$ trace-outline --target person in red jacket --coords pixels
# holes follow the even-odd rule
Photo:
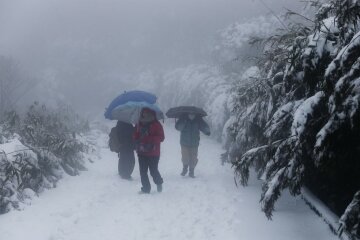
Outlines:
[[[140,193],[150,193],[151,187],[148,175],[148,168],[149,170],[154,182],[157,186],[157,191],[160,192],[162,191],[163,180],[158,169],[158,165],[160,157],[160,143],[164,141],[164,133],[163,128],[161,124],[156,118],[156,114],[151,110],[147,108],[144,108],[141,113],[140,121],[135,127],[135,131],[133,137],[136,145],[136,149],[138,157],[139,165],[142,187]]]

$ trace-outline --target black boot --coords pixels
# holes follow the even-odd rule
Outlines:
[[[122,176],[121,174],[121,177],[122,179],[130,181],[133,180],[131,176]]]
[[[145,189],[142,187],[140,191],[137,193],[142,194],[150,194],[150,190]]]
[[[189,177],[194,178],[195,178],[194,172],[194,168],[190,168],[189,173]]]
[[[188,166],[186,164],[185,166],[184,164],[183,169],[181,173],[181,176],[185,176],[187,174],[188,170]]]

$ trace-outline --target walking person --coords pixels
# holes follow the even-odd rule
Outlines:
[[[200,131],[209,136],[210,134],[210,129],[208,124],[204,120],[201,116],[189,113],[191,114],[186,114],[182,115],[176,123],[175,128],[182,133],[180,135],[180,139],[182,158],[183,168],[181,174],[184,177],[189,171],[189,176],[193,178],[195,177],[194,170],[198,162],[198,149],[200,141]]]
[[[157,186],[157,191],[162,193],[162,188],[163,180],[158,169],[158,167],[160,156],[160,143],[164,141],[164,133],[163,128],[161,124],[156,118],[155,112],[147,108],[144,108],[141,113],[139,123],[135,127],[135,131],[133,137],[135,141],[137,154],[138,155],[139,165],[142,187],[140,193],[150,193],[151,189],[151,186],[148,175],[148,171],[149,169],[154,182]]]
[[[134,130],[135,130],[133,125],[125,122],[119,121],[118,120],[116,127],[116,131],[119,143],[119,150],[118,155],[119,159],[118,164],[118,172],[122,179],[130,180],[132,179],[131,175],[134,169],[135,163],[134,148],[134,144],[132,136],[133,136]]]

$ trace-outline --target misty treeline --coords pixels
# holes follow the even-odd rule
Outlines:
[[[85,135],[90,129],[89,123],[81,119],[71,108],[63,105],[55,109],[49,108],[36,102],[30,105],[25,113],[20,114],[13,110],[3,112],[0,124],[0,143],[1,147],[0,156],[0,214],[6,213],[12,209],[19,209],[33,197],[47,188],[55,187],[58,180],[62,178],[64,174],[72,175],[77,175],[81,170],[85,170],[85,161],[88,160],[87,154],[95,150],[94,146]]]
[[[312,1],[308,7],[316,11],[314,15],[306,16],[289,11],[282,22],[280,28],[268,36],[255,36],[249,39],[253,47],[261,47],[262,53],[256,59],[248,74],[239,81],[234,91],[232,115],[227,124],[226,155],[235,168],[236,177],[242,185],[247,185],[250,168],[254,168],[259,177],[264,181],[261,198],[261,206],[267,217],[271,218],[277,201],[284,190],[288,190],[293,195],[299,195],[304,185],[314,193],[336,213],[341,216],[339,233],[346,231],[355,239],[360,238],[360,181],[359,177],[360,167],[360,7],[360,1],[338,0]],[[290,21],[285,18],[301,17],[304,21]]]

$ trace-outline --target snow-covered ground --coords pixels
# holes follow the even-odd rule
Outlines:
[[[301,199],[285,196],[278,202],[276,211],[272,221],[267,220],[264,214],[260,211],[259,200],[261,183],[252,178],[247,188],[235,187],[232,170],[229,165],[221,166],[219,156],[222,151],[219,143],[202,136],[196,178],[182,177],[179,174],[181,170],[179,135],[171,126],[165,128],[166,139],[162,146],[162,155],[159,167],[164,179],[164,192],[158,193],[153,189],[151,195],[139,195],[140,183],[137,165],[133,173],[134,181],[122,180],[117,173],[117,156],[106,148],[106,137],[98,139],[101,146],[101,158],[88,166],[89,170],[76,177],[66,177],[58,183],[57,188],[45,191],[40,197],[33,200],[31,206],[27,206],[21,211],[14,211],[0,216],[0,240],[123,240],[168,239],[200,239],[287,240],[326,240],[337,239],[328,228],[305,204]]]

